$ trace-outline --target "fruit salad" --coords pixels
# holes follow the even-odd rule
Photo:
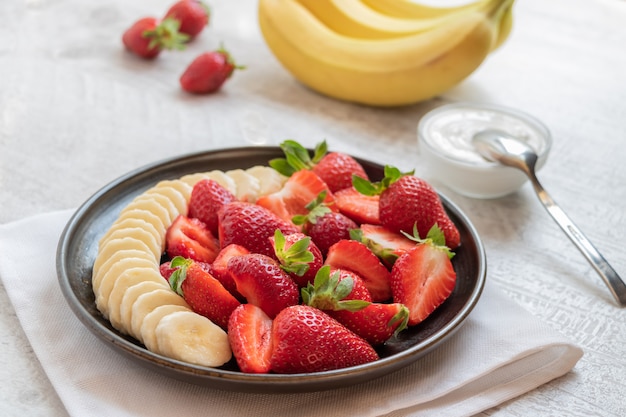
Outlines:
[[[372,181],[357,160],[343,153],[329,152],[324,141],[311,153],[295,141],[287,140],[280,145],[286,157],[268,161],[268,166],[190,174],[175,180],[161,181],[131,201],[100,240],[93,270],[92,283],[97,308],[119,332],[135,338],[151,351],[170,358],[202,366],[219,367],[234,359],[242,373],[308,373],[339,369],[378,360],[377,349],[408,327],[422,322],[449,297],[458,279],[451,260],[461,243],[459,231],[448,216],[436,191],[426,181],[388,165],[381,181]]]

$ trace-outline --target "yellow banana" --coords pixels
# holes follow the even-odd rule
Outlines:
[[[512,30],[513,22],[512,2],[506,9],[503,13],[501,18],[500,23],[498,28],[497,37],[491,49],[494,50],[500,47],[508,38]]]
[[[363,3],[375,10],[391,17],[417,19],[440,17],[449,14],[467,10],[473,8],[476,3],[480,3],[480,1],[453,7],[436,7],[418,3],[408,0],[359,0]]]
[[[360,0],[297,0],[304,6],[319,20],[329,28],[337,33],[350,37],[366,39],[381,39],[405,36],[430,30],[437,26],[446,24],[447,20],[455,18],[458,13],[466,13],[472,10],[479,10],[490,7],[494,0],[481,0],[462,10],[441,16],[417,19],[392,17],[381,13],[369,7]]]
[[[414,103],[431,98],[452,87],[468,76],[480,65],[496,42],[497,30],[503,11],[515,0],[498,0],[491,10],[482,12],[472,11],[460,14],[428,31],[396,38],[373,40],[360,39],[344,36],[331,30],[321,22],[297,0],[259,0],[259,24],[266,42],[279,61],[301,82],[316,91],[338,99],[379,106],[394,106]]]

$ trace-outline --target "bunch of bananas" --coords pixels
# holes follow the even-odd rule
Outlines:
[[[433,97],[456,85],[472,73],[492,51],[501,45],[510,33],[512,22],[512,7],[514,0],[478,0],[461,6],[444,8],[432,7],[406,0],[259,0],[258,14],[261,31],[268,46],[277,58],[299,81],[318,92],[337,99],[375,106],[396,106],[416,103]]]

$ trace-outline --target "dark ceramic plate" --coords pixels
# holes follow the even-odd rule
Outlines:
[[[187,174],[215,170],[243,169],[257,165],[266,165],[270,159],[282,156],[282,151],[276,147],[246,147],[204,152],[164,161],[133,171],[104,187],[84,203],[74,214],[63,231],[57,250],[57,269],[60,286],[72,310],[87,328],[112,348],[151,369],[174,378],[219,389],[249,392],[301,392],[337,388],[362,382],[391,373],[411,363],[438,346],[461,327],[480,297],[486,277],[486,260],[483,246],[474,228],[466,216],[453,203],[441,196],[447,211],[460,230],[462,244],[453,260],[458,277],[456,286],[450,297],[425,321],[403,332],[395,339],[378,349],[381,359],[375,362],[345,369],[309,374],[284,375],[272,374],[248,374],[240,372],[233,360],[220,368],[196,366],[171,359],[151,352],[133,338],[121,334],[112,327],[96,308],[91,285],[91,276],[99,239],[110,227],[120,212],[133,198],[162,180],[176,179]],[[360,160],[372,179],[381,179],[384,167],[371,162]]]

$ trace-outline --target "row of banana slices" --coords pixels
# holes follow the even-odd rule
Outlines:
[[[208,319],[192,311],[183,298],[173,291],[159,272],[160,257],[164,251],[166,230],[178,215],[186,215],[189,200],[194,183],[206,178],[213,179],[233,193],[238,199],[253,202],[260,196],[274,192],[282,187],[286,178],[270,167],[256,166],[245,170],[215,171],[187,175],[175,180],[163,180],[131,201],[122,211],[111,227],[99,241],[98,252],[93,266],[92,283],[97,308],[115,329],[140,341],[149,350],[167,357],[203,366],[219,366],[230,360],[231,352],[226,333]]]

